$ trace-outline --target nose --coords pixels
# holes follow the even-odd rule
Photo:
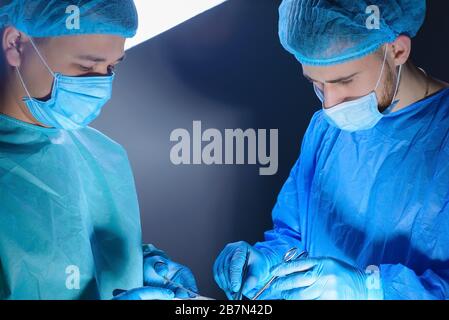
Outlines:
[[[345,101],[345,96],[344,96],[338,92],[337,88],[328,86],[324,86],[324,92],[323,90],[324,98],[324,108],[327,109],[331,108],[336,105]]]
[[[109,65],[98,65],[95,69],[95,71],[94,71],[97,76],[107,76],[111,74],[110,67]]]

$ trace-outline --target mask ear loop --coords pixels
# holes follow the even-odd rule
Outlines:
[[[22,76],[19,70],[19,67],[15,66],[17,67],[15,68],[19,78],[26,93],[29,99],[32,101],[32,98],[30,92],[29,92]]]
[[[37,109],[36,107],[35,100],[32,98],[30,93],[28,89],[20,72],[19,67],[15,66],[17,67],[15,68],[21,83],[28,97],[29,101],[33,106],[36,110]],[[35,117],[33,112],[30,109],[30,111],[34,118]]]
[[[55,74],[54,73],[48,65],[44,58],[42,56],[34,42],[30,36],[30,42],[38,55],[40,59],[46,67],[47,69],[53,77],[54,78],[55,78]],[[22,76],[18,66],[15,67],[17,68],[15,68],[18,75],[20,81],[28,97],[33,104],[34,104],[34,101],[28,89]]]
[[[394,95],[392,100],[391,103],[392,105],[395,101],[395,99],[398,92],[401,78],[402,74],[402,69],[403,65],[400,65],[399,68],[396,84]],[[376,90],[380,83],[384,68],[385,68],[386,61],[388,48],[388,44],[385,49],[384,59],[381,71],[380,76],[378,80],[375,88],[374,91]]]
[[[52,76],[55,78],[55,74],[54,73],[49,66],[41,54],[31,37],[29,38],[30,42],[34,48],[36,52],[40,59],[46,67]]]
[[[386,62],[387,55],[388,49],[388,45],[386,45],[385,50],[383,62],[382,66],[378,80],[374,89],[374,91],[377,90],[378,87],[380,83],[382,77]]]
[[[54,73],[49,66],[41,54],[34,42],[32,38],[30,36],[30,42],[35,50],[38,56],[43,63],[46,67],[50,74],[55,78],[55,74]],[[29,98],[32,99],[30,94],[25,83],[23,78],[21,74],[18,66],[16,66],[16,70],[18,74],[20,80]]]
[[[32,101],[32,98],[30,93],[29,90],[28,90],[24,80],[19,69],[19,66],[15,66],[15,69],[21,83],[29,99]],[[12,42],[11,44],[18,52],[20,52],[17,46],[16,39],[13,44]],[[18,39],[22,38],[20,37],[20,35]]]
[[[398,92],[401,79],[402,73],[402,69],[403,65],[402,64],[399,66],[399,70],[398,73],[396,86],[395,91],[392,102],[392,105],[395,101],[395,99]]]

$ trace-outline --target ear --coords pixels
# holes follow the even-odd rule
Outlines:
[[[21,59],[23,48],[23,44],[29,40],[27,36],[15,28],[13,27],[6,27],[3,34],[2,47],[7,64],[12,67],[19,67],[21,64]]]
[[[392,50],[391,50],[393,57],[394,65],[397,66],[402,65],[406,63],[410,56],[411,50],[411,38],[405,35],[401,35],[397,37],[395,41],[391,43]]]

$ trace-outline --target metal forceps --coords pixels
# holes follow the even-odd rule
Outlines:
[[[292,260],[304,257],[307,257],[308,253],[306,251],[302,251],[302,252],[298,254],[298,250],[295,246],[286,252],[283,258],[284,263],[292,261]],[[251,300],[256,300],[261,296],[263,292],[265,292],[267,288],[269,288],[272,283],[279,277],[275,275],[270,278],[270,279],[256,294]]]

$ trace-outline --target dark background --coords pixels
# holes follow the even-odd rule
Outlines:
[[[281,1],[267,0],[231,0],[129,51],[126,60],[118,70],[113,99],[94,126],[121,144],[127,149],[134,171],[140,203],[144,242],[154,244],[167,252],[173,259],[189,266],[196,275],[201,293],[216,298],[224,298],[213,279],[212,268],[216,256],[227,243],[243,240],[253,243],[263,239],[263,232],[271,227],[270,213],[280,189],[298,155],[302,137],[313,113],[320,107],[310,85],[301,75],[301,67],[291,55],[284,51],[279,43],[277,33],[278,7]],[[273,176],[259,176],[257,165],[225,165],[221,166],[193,165],[174,166],[170,160],[170,133],[176,128],[185,128],[191,132],[194,119],[202,121],[203,129],[216,128],[223,132],[225,128],[279,129],[279,172]],[[449,82],[449,66],[447,62],[449,55],[449,2],[444,0],[430,0],[428,4],[428,14],[425,25],[413,42],[412,58],[430,74]]]

